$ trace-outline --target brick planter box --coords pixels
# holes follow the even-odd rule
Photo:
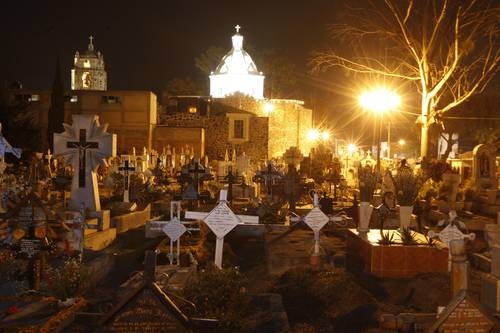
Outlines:
[[[448,272],[448,250],[442,243],[437,241],[435,246],[431,246],[425,245],[426,241],[424,235],[415,232],[415,237],[418,245],[403,245],[399,244],[387,245],[379,245],[377,241],[381,238],[379,229],[372,229],[368,232],[367,237],[361,237],[356,229],[349,229],[347,233],[347,267],[354,270],[360,270],[378,277],[401,278],[410,278],[420,273],[439,272]],[[394,233],[393,240],[400,244],[400,238],[397,230],[384,230],[384,232]]]

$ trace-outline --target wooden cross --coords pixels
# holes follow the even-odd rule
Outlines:
[[[209,213],[201,212],[196,212],[186,211],[185,218],[203,220],[215,235],[216,237],[215,264],[217,267],[222,268],[222,260],[224,236],[228,233],[235,227],[242,224],[251,224],[253,225],[258,224],[259,216],[239,215],[235,215],[227,205],[227,191],[223,189],[220,192],[219,204]]]
[[[118,169],[122,174],[123,172],[124,180],[124,202],[129,202],[129,184],[130,176],[129,171],[135,171],[136,168],[134,166],[130,166],[130,164],[129,160],[125,160],[124,162],[124,166],[120,166]]]
[[[85,185],[86,167],[86,161],[87,149],[98,149],[99,147],[98,142],[87,141],[86,136],[86,129],[83,128],[79,130],[79,141],[67,141],[67,148],[76,150],[78,153],[79,164],[78,171],[78,178],[79,180],[78,185],[80,188],[84,188],[86,184]]]

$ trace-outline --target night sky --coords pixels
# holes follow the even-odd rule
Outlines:
[[[277,48],[285,50],[286,56],[298,66],[299,75],[306,74],[308,57],[311,51],[325,46],[328,41],[327,24],[333,22],[342,2],[329,0],[287,1],[233,1],[226,0],[214,1],[171,0],[153,1],[33,1],[9,1],[0,12],[0,23],[2,31],[2,51],[0,55],[0,79],[5,82],[21,81],[24,88],[50,89],[53,80],[56,60],[60,58],[65,88],[70,89],[70,71],[75,51],[84,51],[87,47],[89,35],[93,35],[95,48],[103,53],[108,74],[108,89],[151,90],[158,93],[171,78],[195,75],[198,71],[194,64],[194,58],[210,46],[222,46],[230,50],[230,39],[236,24],[240,25],[246,42],[251,43],[254,48]]]

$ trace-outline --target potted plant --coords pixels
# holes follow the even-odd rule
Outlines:
[[[410,224],[411,215],[413,210],[413,205],[415,204],[421,185],[420,177],[414,175],[412,171],[410,170],[403,172],[399,172],[393,177],[394,183],[396,190],[396,200],[399,206],[400,225],[401,229],[408,228]]]
[[[376,186],[379,180],[379,176],[373,168],[368,165],[358,168],[358,184],[360,193],[359,216],[358,231],[365,233],[369,231],[369,225],[373,207],[370,203],[372,201]]]

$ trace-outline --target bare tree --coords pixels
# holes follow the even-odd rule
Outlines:
[[[414,84],[421,97],[419,121],[421,125],[421,157],[429,156],[429,129],[432,124],[441,124],[443,114],[464,102],[473,95],[481,92],[498,71],[500,56],[499,38],[500,24],[500,7],[498,2],[485,0],[384,0],[368,1],[366,8],[349,8],[347,13],[348,23],[332,25],[331,29],[333,38],[340,42],[332,49],[315,53],[312,62],[313,68],[323,70],[333,66],[338,66],[359,74],[377,75],[410,81]]]

